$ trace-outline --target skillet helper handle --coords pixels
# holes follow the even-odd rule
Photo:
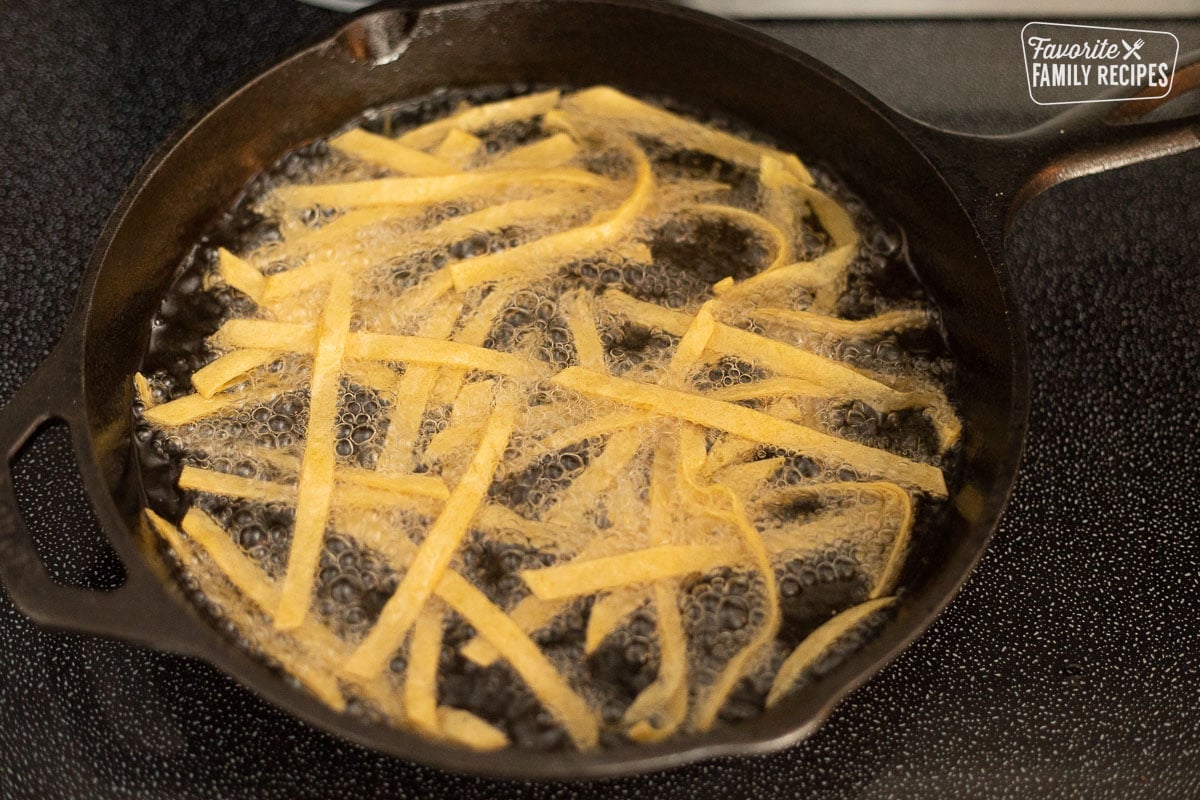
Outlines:
[[[113,637],[183,654],[198,654],[201,644],[197,627],[180,614],[154,574],[145,564],[124,563],[126,579],[116,590],[102,591],[60,584],[50,576],[36,550],[27,525],[18,507],[11,466],[13,460],[43,423],[59,419],[69,426],[76,458],[84,457],[86,420],[77,375],[78,360],[69,346],[60,345],[0,412],[0,530],[0,581],[17,607],[36,623],[63,630]]]

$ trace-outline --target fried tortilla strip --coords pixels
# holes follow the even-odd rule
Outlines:
[[[152,389],[146,377],[141,372],[135,372],[133,378],[133,384],[137,398],[143,406],[143,410],[147,410],[153,407],[155,403]]]
[[[371,361],[348,361],[343,363],[343,372],[348,379],[359,386],[372,389],[377,392],[397,397],[399,380],[403,377],[384,364]]]
[[[556,168],[552,169],[522,169],[459,173],[445,176],[384,178],[350,182],[283,186],[276,190],[276,196],[290,207],[306,207],[316,205],[329,208],[359,208],[369,206],[424,205],[457,200],[471,195],[505,190],[513,187],[538,188],[568,185],[595,189],[606,185],[606,180],[598,175],[576,168]]]
[[[761,270],[775,269],[789,263],[792,257],[792,244],[776,224],[761,215],[732,206],[710,203],[685,206],[682,213],[700,216],[722,216],[743,229],[749,229],[767,241],[771,246],[772,257],[768,265]]]
[[[465,473],[454,488],[441,513],[427,532],[410,566],[396,591],[383,608],[378,621],[345,665],[345,672],[365,678],[375,677],[382,670],[388,658],[408,633],[420,609],[443,575],[486,494],[515,424],[515,410],[510,406],[501,406],[490,416],[481,442]]]
[[[487,751],[502,749],[510,744],[507,734],[470,712],[452,707],[442,706],[436,710],[441,735],[447,740],[474,750]]]
[[[295,487],[291,485],[233,475],[184,465],[178,481],[179,488],[221,496],[243,498],[268,503],[287,503],[295,500]]]
[[[799,262],[758,273],[740,282],[735,282],[730,279],[714,285],[714,293],[725,303],[734,303],[759,294],[774,298],[780,293],[797,286],[805,287],[811,290],[813,298],[811,311],[831,312],[845,284],[846,273],[857,252],[857,245],[847,245],[830,251],[811,261]]]
[[[598,334],[587,294],[581,291],[575,294],[567,305],[567,323],[575,346],[578,364],[594,371],[603,372],[607,371],[603,344]]]
[[[544,169],[558,167],[574,158],[579,151],[579,146],[569,134],[557,133],[547,138],[515,148],[504,154],[488,165],[486,169],[507,169],[540,168]]]
[[[417,220],[425,213],[425,209],[419,206],[390,207],[386,206],[348,210],[317,228],[302,227],[286,236],[282,241],[268,243],[255,253],[255,261],[261,265],[302,256],[306,258],[338,248],[344,250],[370,241],[378,232],[379,228]],[[272,275],[267,280],[264,290],[272,284],[278,282],[278,275]]]
[[[595,86],[564,97],[561,105],[566,110],[596,117],[618,120],[642,134],[654,137],[677,147],[702,151],[750,168],[757,168],[764,153],[789,164],[811,183],[811,178],[798,159],[775,149],[754,143],[645,103],[608,86]]]
[[[652,419],[651,415],[628,410],[621,410],[590,419],[575,425],[552,432],[539,441],[539,445],[545,451],[559,450],[590,438],[603,436],[645,424]]]
[[[317,329],[316,346],[312,370],[306,440],[300,468],[292,543],[275,623],[279,629],[286,630],[299,626],[308,614],[317,564],[332,504],[335,464],[334,433],[339,395],[341,366],[350,333],[353,287],[350,275],[340,274],[332,279],[328,298]]]
[[[624,137],[615,137],[635,165],[636,173],[634,188],[618,207],[590,224],[546,236],[510,249],[458,261],[449,266],[457,290],[462,291],[479,284],[491,281],[527,281],[537,279],[564,261],[584,257],[615,244],[630,230],[648,204],[655,185],[652,168],[643,151]],[[540,174],[547,174],[555,170],[547,170]]]
[[[220,248],[218,252],[218,271],[225,283],[243,293],[256,303],[260,302],[266,283],[266,277],[253,265],[224,248]]]
[[[197,509],[191,509],[183,521],[183,526],[191,541],[206,552],[218,569],[242,596],[269,614],[277,599],[277,591],[258,567],[253,564],[211,518]],[[286,667],[307,689],[328,706],[338,711],[344,710],[346,702],[333,674],[320,668],[320,658],[313,659],[308,657],[336,648],[340,643],[333,634],[317,625],[311,625],[297,632],[296,641],[307,653],[297,656],[281,651],[280,656]],[[145,513],[153,527],[181,558],[191,550],[175,527],[147,508]]]
[[[876,612],[886,609],[896,601],[897,597],[880,597],[852,607],[838,614],[820,626],[801,642],[783,663],[777,673],[766,700],[766,707],[772,707],[788,693],[805,671],[815,664],[826,651],[840,638]]]
[[[496,392],[496,381],[486,380],[467,384],[459,393],[451,412],[450,425],[433,436],[425,450],[425,457],[429,460],[439,460],[458,448],[473,444],[482,432],[485,415],[490,408]]]
[[[434,151],[434,155],[463,169],[468,165],[483,146],[483,141],[479,138],[460,129],[455,128],[450,130]]]
[[[659,741],[672,734],[686,717],[688,696],[686,641],[678,606],[677,595],[679,588],[677,580],[656,581],[651,589],[657,613],[656,624],[660,648],[660,664],[656,679],[638,695],[626,711],[623,720],[629,726],[629,736],[636,741]],[[652,546],[668,546],[672,538],[672,493],[679,454],[670,435],[661,437],[655,450],[649,492],[649,533]],[[678,352],[672,368],[686,369],[687,363],[678,363]],[[703,340],[691,347],[696,353],[703,350]],[[683,345],[691,334],[689,330],[680,349],[685,352]],[[703,324],[692,328],[703,330]]]
[[[456,573],[448,570],[443,576],[438,586],[438,595],[489,641],[525,682],[534,695],[564,728],[577,747],[586,750],[597,745],[599,732],[596,716],[531,639],[500,609],[488,600],[485,595]]]
[[[644,439],[637,429],[624,429],[610,436],[601,455],[590,461],[585,469],[559,495],[548,516],[548,522],[562,524],[593,506],[601,494],[614,483],[641,447]]]
[[[477,234],[551,219],[575,212],[588,201],[587,194],[571,191],[558,191],[535,197],[491,205],[470,213],[452,217],[428,228],[412,232],[406,237],[405,246],[409,252],[430,248],[446,247]],[[286,298],[324,283],[335,272],[348,270],[356,274],[395,257],[397,244],[393,237],[364,238],[360,231],[349,230],[338,238],[330,237],[322,249],[302,265],[270,277],[263,295],[262,303],[276,308]],[[401,298],[407,307],[417,309],[453,288],[451,273],[444,269],[426,276],[417,289],[406,292]],[[365,209],[346,213],[345,217],[373,210]],[[337,225],[337,220],[326,227]]]
[[[241,392],[222,394],[209,398],[196,394],[188,395],[153,407],[144,411],[144,418],[156,425],[171,427],[186,424],[221,412],[247,402],[257,402],[269,396],[264,390],[256,388]]]
[[[736,545],[667,545],[646,548],[620,555],[584,560],[539,569],[525,570],[519,574],[536,597],[546,600],[588,595],[615,588],[704,572],[717,567],[739,563],[745,557],[742,548]]]
[[[339,467],[335,474],[339,484],[375,489],[383,493],[426,497],[437,500],[448,500],[450,492],[440,477],[429,475],[408,475],[384,473],[378,471],[354,467]]]
[[[438,369],[432,365],[409,364],[397,385],[397,398],[403,398],[403,402],[398,401],[391,414],[379,462],[380,468],[388,471],[407,470],[413,468],[412,457],[420,431],[420,425],[438,376]],[[460,303],[452,303],[431,315],[422,325],[421,333],[429,338],[442,340],[448,337],[462,311]]]
[[[558,527],[542,521],[526,519],[505,506],[494,503],[485,503],[473,523],[493,537],[505,541],[519,541],[540,549],[557,547],[564,537],[563,531]]]
[[[209,398],[218,392],[239,381],[248,373],[272,361],[277,357],[277,353],[269,350],[250,348],[231,351],[219,357],[192,375],[193,386],[202,397]]]
[[[432,598],[422,608],[415,621],[410,638],[404,686],[404,702],[409,722],[419,730],[436,737],[440,735],[439,718],[437,712],[437,675],[442,650],[443,630],[443,613],[438,600]]]
[[[397,137],[399,142],[412,148],[425,149],[433,147],[455,129],[472,132],[477,132],[512,122],[524,120],[536,117],[555,107],[559,101],[561,93],[557,90],[552,90],[470,107],[420,126]]]
[[[760,161],[760,177],[764,184],[779,189],[790,186],[796,190],[805,200],[825,230],[833,238],[834,249],[855,244],[858,240],[857,230],[847,210],[839,203],[815,187],[811,179],[805,181],[796,176],[785,164],[782,160],[768,157]]]
[[[565,601],[543,601],[536,597],[530,596],[521,600],[511,611],[510,618],[522,631],[530,634],[548,625],[554,618],[568,607],[569,603]],[[466,658],[481,666],[489,666],[500,657],[499,651],[483,635],[476,635],[461,648],[460,653]]]
[[[432,337],[361,333],[348,334],[344,350],[346,359],[403,362],[453,367],[527,378],[545,375],[544,365],[507,353]],[[241,346],[245,343],[257,341],[262,347],[276,351],[312,352],[316,330],[313,326],[246,319],[233,319],[225,323],[215,335],[215,341],[228,346]]]
[[[584,652],[589,655],[595,651],[604,640],[622,624],[625,620],[648,602],[653,593],[643,586],[635,588],[619,588],[596,601],[592,607],[586,628]]]
[[[726,402],[735,402],[768,398],[778,398],[809,397],[826,399],[842,396],[836,389],[799,378],[789,377],[774,377],[710,390],[706,396]]]
[[[437,500],[446,500],[450,493],[439,477],[420,475],[395,475],[357,468],[338,467],[335,472],[337,484],[334,495],[336,504],[359,506],[386,506],[406,503],[412,497],[422,497]],[[267,503],[287,503],[296,501],[296,490],[294,484],[267,481],[185,466],[182,471],[178,483],[180,488],[221,496],[242,498]]]
[[[924,327],[931,323],[931,313],[923,310],[898,310],[859,320],[848,320],[823,314],[772,308],[758,308],[750,312],[750,318],[758,321],[820,334],[868,337]]]
[[[466,320],[459,331],[453,337],[454,341],[467,345],[483,346],[501,308],[511,300],[507,294],[499,291],[494,291],[489,294],[466,316]],[[451,403],[457,396],[468,373],[465,369],[445,368],[441,370],[430,401],[436,405]]]
[[[714,473],[712,477],[714,482],[728,487],[742,498],[753,495],[762,484],[776,474],[787,460],[781,456],[760,460],[730,465]],[[699,475],[703,470],[696,470]]]
[[[357,159],[383,166],[393,172],[414,176],[437,176],[455,173],[459,170],[454,164],[385,136],[374,134],[355,127],[329,140],[330,146]]]
[[[724,431],[746,439],[803,453],[824,461],[847,464],[861,473],[876,475],[910,485],[939,496],[947,494],[942,471],[936,467],[902,458],[891,453],[832,436],[740,406],[708,398],[620,378],[615,378],[570,366],[551,379],[553,383],[583,393],[655,413],[679,418],[697,425]]]

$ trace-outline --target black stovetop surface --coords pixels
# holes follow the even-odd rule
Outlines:
[[[840,707],[828,724],[805,742],[775,756],[718,760],[650,776],[597,784],[500,784],[415,766],[330,738],[264,703],[205,664],[113,642],[39,630],[0,592],[0,797],[274,798],[729,797],[909,798],[1195,798],[1200,792],[1200,151],[1065,185],[1037,200],[1021,217],[1008,244],[1029,322],[1033,378],[1032,430],[1016,493],[995,542],[965,589],[924,637]],[[0,5],[0,402],[9,398],[59,338],[94,241],[125,186],[158,143],[197,109],[336,20],[337,15],[284,0],[245,2],[135,2],[9,0]],[[898,107],[928,121],[981,131],[1016,130],[1049,115],[1026,96],[1018,33],[1025,19],[999,22],[780,22],[758,26],[822,58]],[[63,439],[49,435],[21,465],[42,529],[73,527],[81,492],[71,481]],[[112,567],[59,533],[54,569],[104,584]],[[1159,20],[1138,26],[1175,31],[1185,51],[1200,46],[1200,21]]]

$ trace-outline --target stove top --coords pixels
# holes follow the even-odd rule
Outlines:
[[[1200,151],[1064,185],[1033,202],[1017,221],[1008,249],[1028,319],[1033,375],[1033,409],[1027,453],[1013,501],[992,547],[962,593],[926,635],[847,701],[811,739],[774,756],[717,760],[660,774],[595,784],[496,783],[415,766],[333,739],[276,710],[203,663],[93,638],[47,632],[31,624],[0,592],[0,798],[363,798],[804,797],[827,798],[1194,798],[1200,792],[1200,344]],[[59,338],[93,244],[127,183],[161,140],[199,108],[336,20],[337,14],[284,0],[144,3],[96,0],[51,3],[11,0],[0,7],[0,400],[8,400]],[[1020,129],[1052,114],[1028,99],[1019,40],[1022,18],[1003,21],[756,22],[755,26],[817,56],[913,116],[952,127],[995,132]],[[56,575],[97,587],[119,582],[119,566],[75,536],[86,514],[61,431],[50,430],[22,457],[17,470]],[[1157,19],[1097,23],[1173,31],[1185,52],[1200,45],[1200,21]]]

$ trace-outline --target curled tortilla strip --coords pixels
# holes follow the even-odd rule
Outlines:
[[[459,129],[455,128],[450,130],[434,151],[434,155],[463,169],[468,165],[483,146],[483,141],[478,137]]]
[[[275,623],[280,630],[297,628],[308,614],[316,569],[332,503],[335,465],[334,432],[341,389],[340,378],[342,360],[347,346],[352,310],[352,283],[349,275],[344,274],[333,277],[328,298],[318,327],[311,379],[306,441],[300,467],[292,542]]]
[[[473,750],[488,751],[502,749],[510,744],[507,734],[471,713],[462,709],[442,706],[437,709],[437,719],[441,734],[447,740]]]
[[[701,426],[721,430],[742,438],[799,452],[827,462],[847,464],[861,473],[875,475],[916,487],[939,496],[946,496],[946,486],[941,470],[931,465],[911,461],[891,453],[832,436],[740,406],[661,387],[589,372],[577,367],[569,367],[551,379],[560,386],[658,414],[676,417]]]
[[[491,281],[525,281],[534,280],[565,261],[584,257],[617,243],[633,226],[646,207],[654,189],[653,171],[643,151],[623,136],[614,136],[623,151],[627,153],[635,165],[636,175],[633,190],[617,208],[600,219],[584,226],[548,235],[517,247],[456,262],[449,267],[457,290],[462,291],[479,284]]]
[[[588,749],[597,745],[599,733],[596,716],[582,699],[570,686],[533,641],[502,611],[488,600],[485,595],[456,573],[451,571],[444,574],[438,587],[438,595],[492,643],[514,670],[521,676],[535,696],[564,728],[579,749]]]
[[[427,532],[410,566],[396,591],[385,605],[375,625],[345,665],[346,673],[369,679],[380,673],[392,653],[408,633],[420,609],[446,570],[452,557],[492,483],[493,475],[506,447],[515,422],[515,410],[511,407],[500,407],[490,416],[481,442],[465,473],[454,488],[441,513]]]
[[[896,601],[897,597],[880,597],[852,607],[835,616],[811,633],[785,660],[778,671],[766,699],[766,707],[772,707],[788,693],[798,680],[837,640],[857,626],[873,613],[888,608]]]
[[[202,397],[209,398],[218,392],[240,381],[250,372],[274,360],[278,355],[270,350],[251,348],[231,351],[219,357],[192,375],[193,386]]]
[[[857,253],[857,245],[847,245],[828,252],[811,261],[799,262],[756,274],[736,283],[730,279],[714,285],[714,292],[724,303],[733,303],[760,294],[766,297],[773,297],[798,285],[810,289],[813,297],[811,310],[827,313],[832,311],[845,285],[847,271]]]
[[[235,255],[225,248],[220,248],[218,252],[218,271],[224,281],[230,286],[242,292],[256,303],[260,302],[266,283],[266,277],[256,268],[251,264]]]
[[[609,86],[597,86],[574,93],[563,98],[562,106],[565,110],[601,118],[618,120],[634,130],[684,148],[702,151],[746,167],[758,168],[761,155],[768,154],[782,161],[788,160],[788,154],[715,129],[638,100]],[[811,178],[798,159],[791,155],[790,161],[811,183]]]
[[[443,614],[438,600],[432,599],[426,603],[416,618],[410,639],[404,685],[404,703],[409,722],[417,729],[436,737],[440,735],[440,722],[437,710],[437,678],[443,638]]]
[[[470,195],[504,190],[511,187],[536,188],[568,185],[595,189],[606,185],[605,179],[586,171],[575,168],[523,169],[459,173],[451,175],[424,177],[384,178],[350,182],[283,186],[276,190],[276,196],[287,205],[293,207],[321,206],[331,208],[358,208],[370,206],[421,205],[457,200]]]
[[[771,244],[771,260],[764,270],[775,269],[789,263],[792,257],[792,245],[788,238],[776,224],[761,215],[732,206],[712,203],[702,203],[683,207],[682,213],[703,216],[719,216],[724,217],[744,229],[749,229]]]
[[[329,140],[330,146],[357,159],[383,166],[393,172],[414,176],[434,176],[451,174],[459,171],[455,165],[443,159],[406,145],[391,138],[371,133],[359,128],[353,128]]]
[[[517,147],[504,154],[488,165],[487,169],[512,169],[535,168],[547,169],[561,166],[575,157],[579,151],[579,146],[571,136],[565,133],[558,133],[551,136],[523,146]]]
[[[555,566],[522,571],[521,576],[534,595],[545,600],[581,596],[625,586],[705,572],[714,568],[738,563],[745,557],[740,545],[665,545],[642,549],[624,554],[580,561],[576,560]]]
[[[471,132],[481,131],[508,123],[536,117],[555,107],[559,103],[560,93],[557,89],[469,107],[453,114],[420,126],[398,137],[398,141],[407,146],[420,149],[434,147],[455,129]]]

